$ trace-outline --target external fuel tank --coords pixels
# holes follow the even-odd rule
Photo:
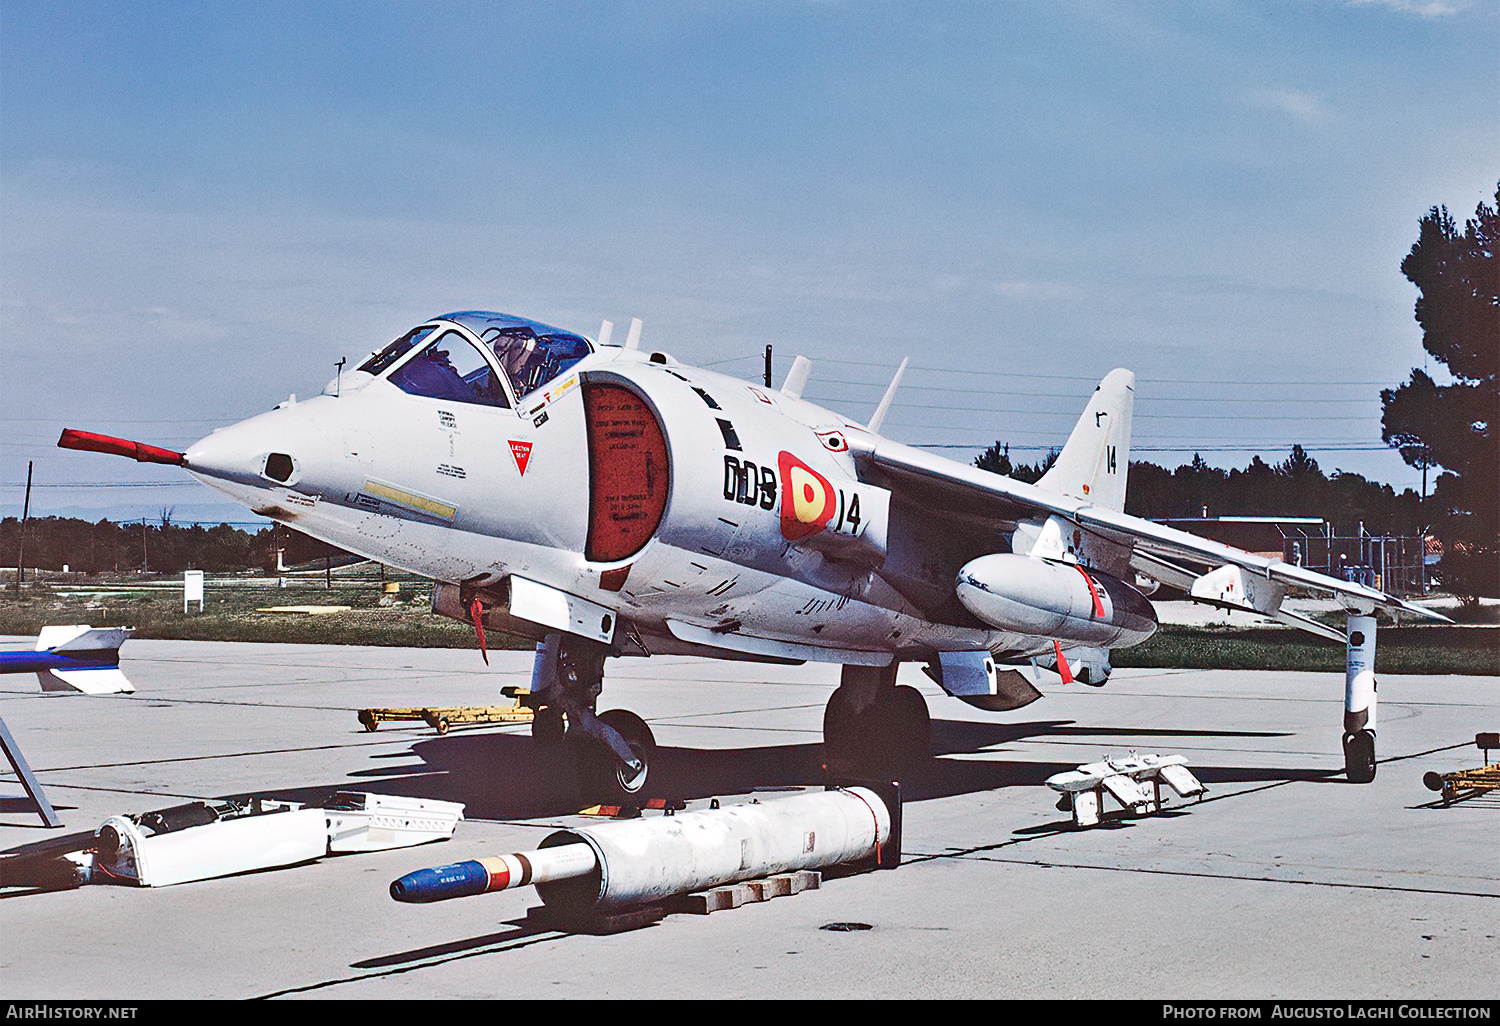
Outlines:
[[[1000,629],[1101,648],[1128,647],[1146,640],[1158,626],[1153,606],[1139,591],[1119,580],[1077,564],[1011,553],[984,555],[965,564],[957,575],[956,588],[959,601],[978,618]]]

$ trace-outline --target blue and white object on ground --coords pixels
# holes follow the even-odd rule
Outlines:
[[[43,626],[32,652],[0,652],[0,673],[36,672],[43,691],[76,691],[92,695],[133,693],[135,689],[119,668],[119,649],[133,628],[123,627],[94,628],[88,625]]]
[[[623,909],[729,884],[803,870],[812,870],[881,856],[882,846],[893,842],[891,813],[883,799],[870,789],[854,786],[761,803],[755,802],[668,816],[624,820],[550,834],[537,851],[491,857],[413,872],[391,883],[391,896],[401,902],[424,903],[535,884],[545,905],[572,913]]]

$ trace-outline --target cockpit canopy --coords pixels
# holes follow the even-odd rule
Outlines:
[[[523,398],[591,353],[592,345],[582,337],[536,322],[499,313],[468,311],[443,315],[405,334],[369,358],[359,369],[377,377],[394,366],[388,380],[410,394],[481,405],[507,407],[511,404],[488,359],[468,336],[447,326],[456,325],[468,330],[499,366],[516,400]]]

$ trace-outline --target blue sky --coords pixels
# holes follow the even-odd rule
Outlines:
[[[770,342],[781,374],[799,351],[816,362],[807,396],[865,420],[903,355],[915,364],[885,425],[890,435],[965,459],[998,438],[1031,456],[1062,441],[1096,380],[1117,365],[1137,372],[1136,456],[1175,467],[1199,447],[1213,463],[1242,466],[1257,449],[1273,463],[1301,441],[1324,465],[1415,488],[1421,477],[1379,446],[1379,393],[1423,362],[1412,287],[1398,271],[1427,208],[1444,203],[1462,220],[1500,180],[1500,3],[1484,2],[899,3],[769,2],[534,3],[0,3],[0,514],[19,512],[27,459],[37,460],[33,514],[83,510],[232,517],[201,486],[77,488],[171,480],[171,471],[52,448],[63,425],[182,447],[215,427],[320,389],[340,355],[356,359],[425,317],[448,309],[495,308],[586,333],[644,318],[646,346],[751,378]]]

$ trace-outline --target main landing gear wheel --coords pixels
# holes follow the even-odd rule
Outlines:
[[[900,685],[882,694],[874,705],[862,711],[856,711],[851,693],[840,687],[831,697],[824,714],[824,741],[830,768],[859,775],[909,774],[921,770],[930,758],[930,720],[925,700],[916,688]]]
[[[907,773],[922,769],[931,758],[931,725],[926,700],[917,689],[906,685],[898,685],[892,693],[886,714],[899,770]]]
[[[645,790],[656,748],[653,734],[643,719],[630,711],[617,709],[603,712],[598,715],[600,721],[620,733],[640,767],[634,770],[621,762],[611,750],[601,744],[592,745],[584,761],[590,785],[607,804],[620,804],[640,799]]]
[[[1347,780],[1352,783],[1370,783],[1376,776],[1375,739],[1374,734],[1366,729],[1349,734],[1345,734],[1343,745]]]
[[[833,692],[825,708],[823,720],[823,734],[826,753],[830,760],[850,760],[859,749],[862,741],[863,717],[855,710],[851,696],[842,686]]]

